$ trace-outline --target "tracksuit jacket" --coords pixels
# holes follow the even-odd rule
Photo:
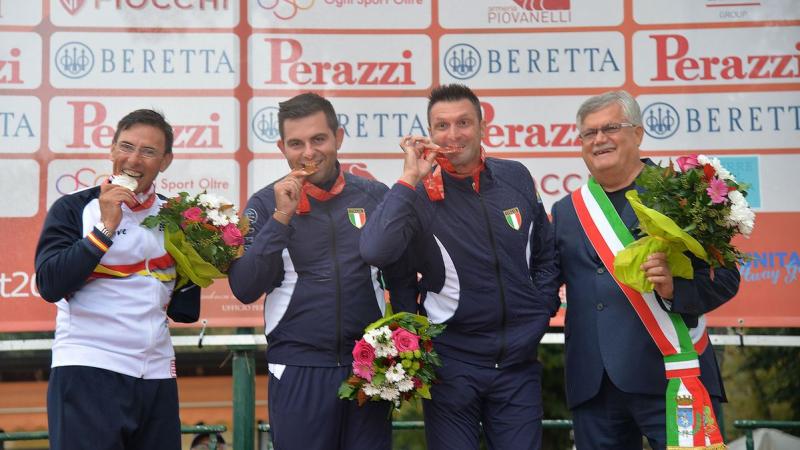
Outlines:
[[[346,366],[352,364],[352,351],[355,341],[361,338],[365,327],[382,316],[385,307],[383,278],[387,287],[398,286],[400,282],[413,285],[413,273],[401,274],[389,267],[382,272],[364,262],[357,251],[364,219],[369,222],[387,187],[379,182],[344,173],[345,185],[342,192],[325,202],[310,197],[310,213],[294,215],[288,227],[272,218],[275,207],[274,183],[255,193],[248,202],[246,213],[250,220],[251,229],[246,238],[246,253],[232,264],[229,274],[229,282],[234,295],[244,303],[252,303],[266,294],[264,312],[267,343],[267,361],[272,364],[318,367]]]
[[[529,171],[519,162],[486,157],[485,168],[480,174],[479,193],[473,187],[472,178],[459,179],[442,170],[445,193],[444,201],[431,201],[421,183],[413,190],[400,183],[394,185],[363,230],[360,250],[365,260],[378,266],[399,260],[422,275],[419,286],[425,311],[433,323],[447,323],[446,331],[435,340],[436,349],[442,355],[480,366],[500,368],[536,360],[538,345],[559,305],[557,277],[554,258],[554,245],[551,227]],[[406,247],[410,247],[410,256],[401,257]]]
[[[167,316],[182,322],[196,321],[199,314],[200,289],[191,283],[173,294],[174,280],[162,281],[151,275],[159,274],[174,278],[174,262],[164,249],[163,234],[160,230],[141,227],[140,222],[146,217],[157,213],[164,200],[157,198],[151,207],[135,212],[122,204],[123,217],[112,241],[94,226],[100,221],[99,196],[101,187],[94,187],[61,197],[54,203],[47,215],[36,251],[35,264],[38,290],[44,299],[55,303],[58,309],[51,367],[77,365],[101,368],[138,378],[162,379],[175,377],[174,353],[168,328]],[[113,271],[132,273],[126,277],[110,276],[97,271],[98,263]],[[188,305],[194,308],[193,317],[172,314]]]

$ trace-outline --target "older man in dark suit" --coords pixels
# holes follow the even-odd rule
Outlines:
[[[717,269],[712,278],[708,265],[693,258],[694,279],[673,278],[664,253],[654,253],[642,267],[655,287],[655,294],[641,294],[638,299],[625,294],[613,276],[613,252],[604,254],[609,223],[621,220],[627,233],[637,228],[637,218],[623,193],[636,187],[634,183],[645,164],[653,163],[641,159],[639,149],[643,136],[641,113],[638,104],[626,91],[614,91],[590,98],[579,109],[577,122],[582,140],[582,156],[592,176],[587,186],[557,202],[551,209],[562,280],[566,285],[567,304],[566,325],[566,373],[568,405],[573,414],[577,449],[641,449],[643,434],[655,450],[667,448],[669,434],[704,443],[699,448],[722,448],[713,445],[721,439],[710,407],[701,406],[711,404],[716,412],[725,395],[716,361],[706,333],[703,315],[731,299],[737,293],[740,277],[736,269]],[[679,404],[691,401],[691,394],[667,392],[668,378],[680,378],[686,375],[687,383],[694,386],[700,380],[695,402],[707,391],[706,402],[688,415],[665,412],[670,394]],[[692,345],[670,347],[670,337],[681,335],[679,322],[685,325],[683,329]]]

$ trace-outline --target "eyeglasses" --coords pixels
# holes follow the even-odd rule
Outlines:
[[[136,147],[126,142],[123,142],[115,144],[120,151],[126,154],[133,154],[138,151],[139,155],[143,158],[149,159],[153,159],[164,155],[156,149],[146,147],[137,149]]]
[[[587,142],[592,142],[597,136],[598,132],[601,132],[606,135],[614,134],[618,132],[623,128],[636,127],[640,126],[635,124],[629,123],[610,123],[605,125],[600,128],[590,128],[586,129],[579,134],[580,138]]]

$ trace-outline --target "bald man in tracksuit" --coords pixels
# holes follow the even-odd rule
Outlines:
[[[432,90],[428,109],[431,137],[409,136],[400,142],[406,154],[403,174],[367,223],[361,237],[361,254],[368,263],[380,265],[396,261],[409,246],[413,269],[423,275],[419,284],[423,307],[431,321],[448,325],[443,334],[434,340],[435,348],[442,358],[443,366],[437,370],[441,382],[431,388],[432,401],[423,402],[428,449],[478,449],[479,423],[482,423],[490,449],[536,449],[541,447],[541,367],[537,359],[537,347],[559,305],[551,228],[529,171],[518,162],[485,157],[479,142],[485,129],[477,97],[464,85],[447,85]]]

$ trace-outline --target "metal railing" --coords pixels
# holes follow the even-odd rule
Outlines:
[[[209,433],[209,450],[216,450],[217,446],[217,440],[216,433],[222,433],[227,431],[227,427],[223,425],[197,425],[193,426],[181,426],[181,434],[194,434]],[[36,431],[32,432],[0,432],[0,442],[11,441],[25,441],[46,440],[50,437],[47,431]]]
[[[734,427],[736,428],[743,429],[745,433],[746,450],[755,450],[755,444],[753,436],[753,431],[758,428],[768,428],[785,430],[788,429],[800,429],[800,421],[780,421],[758,420],[734,420]]]

